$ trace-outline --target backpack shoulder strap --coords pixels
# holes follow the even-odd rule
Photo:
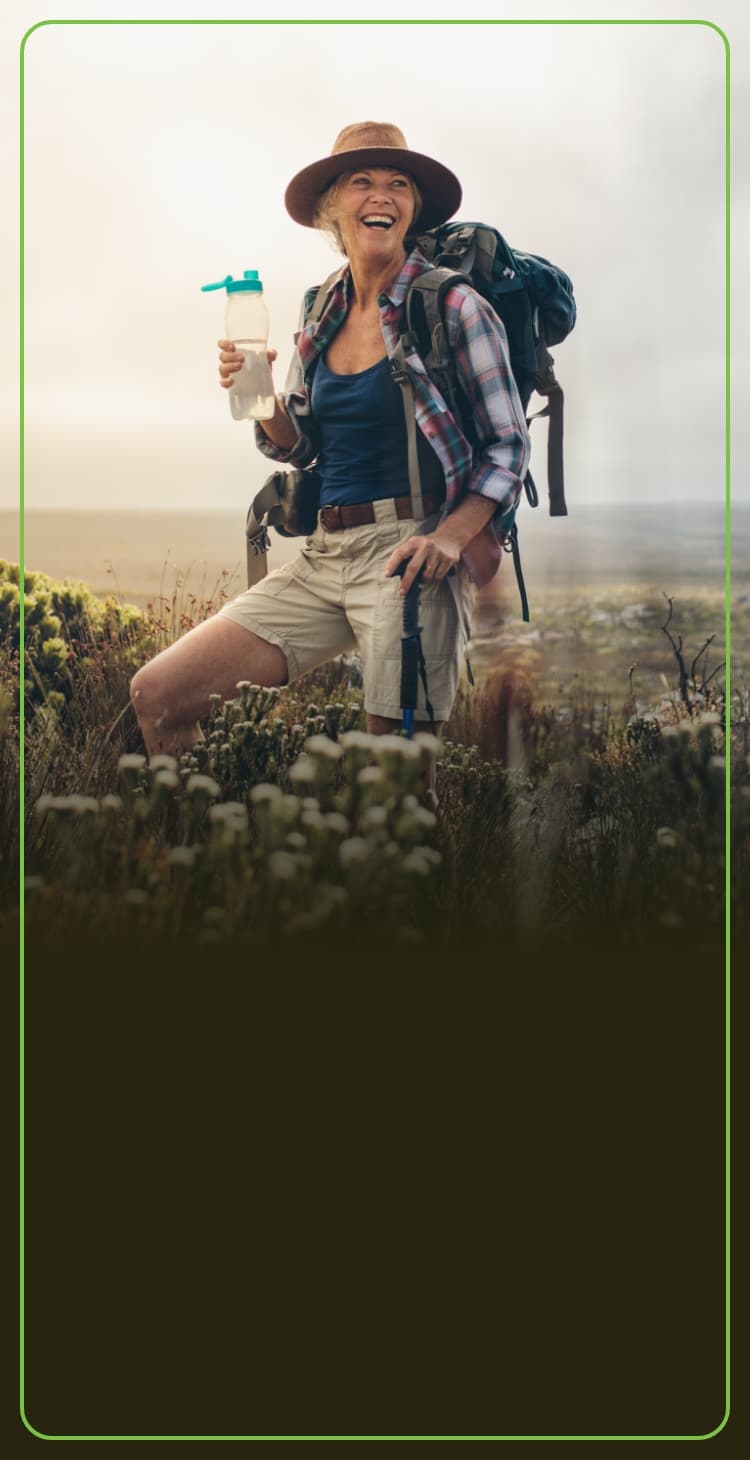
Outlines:
[[[304,327],[317,322],[322,314],[329,294],[333,286],[341,274],[341,267],[335,271],[319,286],[310,306],[307,308],[307,301],[314,292],[309,291],[305,301],[304,320]]]
[[[457,387],[454,362],[447,342],[442,314],[442,302],[445,292],[458,281],[472,282],[450,269],[433,268],[427,271],[411,283],[405,299],[405,329],[400,336],[391,357],[392,376],[401,389],[407,435],[408,472],[414,516],[420,520],[423,516],[423,502],[418,461],[417,435],[412,384],[406,366],[406,355],[409,350],[417,350],[430,378],[440,391],[451,412],[461,421],[456,405]]]
[[[402,337],[405,347],[415,348],[428,374],[443,396],[451,412],[461,423],[464,415],[460,407],[457,377],[454,358],[448,341],[444,315],[444,299],[449,290],[460,282],[473,287],[470,277],[451,268],[441,266],[430,269],[415,279],[408,290],[405,302],[406,333]]]

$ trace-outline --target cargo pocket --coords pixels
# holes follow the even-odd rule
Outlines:
[[[426,718],[427,697],[432,704],[436,720],[445,720],[449,715],[458,679],[460,627],[455,603],[447,580],[423,585],[420,595],[418,621],[421,627],[421,639],[427,685],[426,693],[420,674],[417,689],[417,712],[420,718]],[[398,707],[401,702],[401,671],[403,620],[403,600],[400,594],[400,579],[387,579],[379,595],[375,636],[376,674],[387,687],[390,704]],[[396,708],[386,713],[398,715],[400,711]]]
[[[260,583],[264,595],[277,596],[282,593],[294,583],[305,583],[309,578],[312,571],[311,563],[305,556],[299,554],[294,559],[269,573]]]

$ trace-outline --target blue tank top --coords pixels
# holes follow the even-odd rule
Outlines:
[[[388,358],[384,358],[364,371],[345,375],[334,374],[321,356],[315,369],[311,398],[312,411],[320,431],[321,505],[353,504],[409,494],[406,427],[400,386],[393,379]],[[423,492],[443,497],[444,493],[444,475],[437,456],[418,429],[418,454]]]

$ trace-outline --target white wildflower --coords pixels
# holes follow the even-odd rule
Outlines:
[[[677,846],[679,839],[677,832],[669,827],[666,826],[658,828],[656,834],[657,843],[660,847],[669,848],[673,848]]]
[[[345,750],[357,749],[370,750],[374,747],[378,738],[370,733],[355,730],[351,730],[343,733],[339,738],[339,745]]]
[[[431,755],[437,755],[441,748],[441,741],[435,736],[426,732],[421,732],[414,735],[412,743],[418,747],[422,751],[427,752]]]
[[[377,738],[377,744],[373,747],[375,755],[378,759],[396,756],[408,760],[416,760],[420,755],[420,750],[413,740],[394,735],[382,735]]]
[[[292,881],[297,877],[298,869],[296,859],[291,853],[281,850],[277,850],[271,854],[268,864],[270,876],[279,881]]]
[[[378,766],[368,766],[359,771],[357,778],[358,783],[362,786],[373,785],[381,785],[384,779],[382,769]]]
[[[243,826],[247,823],[248,817],[247,808],[243,802],[232,801],[219,803],[209,808],[208,815],[210,821],[220,823],[236,824]]]
[[[423,849],[419,848],[415,848],[403,859],[402,868],[405,872],[414,873],[420,875],[428,875],[431,869],[429,860],[423,856]]]
[[[194,773],[190,775],[187,781],[186,790],[188,795],[203,794],[211,797],[218,796],[220,788],[215,780],[211,777],[207,775]]]
[[[51,811],[70,813],[76,815],[99,811],[99,802],[94,798],[79,794],[74,794],[67,796],[42,795],[36,803],[36,813],[41,814]]]
[[[74,794],[67,798],[71,809],[75,814],[80,815],[99,812],[99,803],[97,798],[81,794]]]
[[[317,801],[312,808],[307,810],[303,810],[300,819],[300,824],[311,830],[318,832],[323,832],[326,827],[326,820],[319,807]]]
[[[339,848],[339,858],[344,868],[363,863],[370,857],[371,851],[370,844],[362,837],[352,837],[343,841]]]
[[[250,793],[250,798],[253,803],[258,805],[270,802],[279,798],[282,794],[280,789],[277,785],[270,783],[259,783],[254,787]]]
[[[154,778],[154,785],[165,790],[173,790],[179,787],[180,783],[180,779],[176,771],[166,768],[158,770]]]
[[[188,868],[193,866],[195,859],[195,848],[188,846],[178,846],[168,850],[167,855],[167,860],[170,865],[175,866],[179,866]]]
[[[286,839],[286,844],[294,851],[304,851],[307,847],[307,841],[305,837],[301,832],[294,831],[287,834]]]
[[[139,754],[124,754],[119,757],[118,764],[118,771],[121,773],[133,771],[138,771],[144,768],[146,764],[146,756]]]
[[[338,834],[345,836],[348,834],[350,828],[348,819],[341,812],[331,812],[326,814],[324,820],[329,829]]]
[[[304,783],[309,784],[316,780],[316,773],[314,765],[310,757],[306,755],[301,755],[295,763],[291,766],[289,773],[289,781],[295,784],[300,784]]]
[[[377,805],[370,808],[364,815],[363,820],[365,827],[371,830],[377,830],[385,826],[387,822],[387,809],[381,805]]]
[[[271,803],[271,813],[274,821],[283,824],[291,824],[297,820],[300,808],[298,799],[292,794],[283,794],[280,798]]]
[[[101,809],[104,811],[110,811],[114,812],[120,810],[122,806],[122,800],[120,796],[113,794],[108,794],[101,798]]]
[[[342,747],[335,741],[324,735],[315,735],[305,740],[305,750],[308,754],[317,755],[335,762],[342,757]]]
[[[149,769],[155,773],[160,770],[174,772],[178,771],[178,763],[174,756],[166,754],[156,754],[149,759]]]

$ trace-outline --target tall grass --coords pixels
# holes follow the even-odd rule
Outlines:
[[[526,666],[507,652],[502,665],[459,694],[437,762],[438,816],[419,804],[430,742],[366,736],[358,660],[345,657],[281,692],[242,685],[234,702],[214,702],[201,742],[179,760],[145,757],[127,692],[135,666],[221,606],[222,584],[208,600],[186,592],[184,581],[141,612],[88,611],[79,593],[67,620],[59,584],[48,590],[53,632],[40,631],[36,645],[59,639],[52,657],[27,646],[26,676],[33,686],[26,730],[26,848],[29,933],[43,937],[89,933],[139,939],[182,934],[220,944],[265,936],[380,934],[409,941],[463,928],[508,940],[597,925],[620,935],[656,927],[700,940],[719,937],[723,925],[724,773],[723,689],[719,675],[689,681],[672,666],[673,684],[654,705],[639,705],[630,686],[616,685],[617,701],[588,694],[580,677],[565,699],[540,701]],[[0,787],[7,810],[1,833],[4,919],[11,922],[16,898],[19,645],[9,616],[0,650]],[[732,712],[734,891],[738,927],[742,925],[750,824],[747,705],[740,699]]]

